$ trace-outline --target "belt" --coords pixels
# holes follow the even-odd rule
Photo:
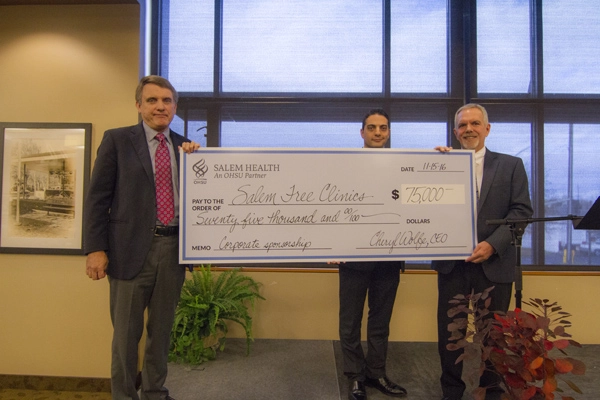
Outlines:
[[[155,226],[154,231],[153,229],[154,235],[155,236],[170,236],[177,235],[179,232],[179,226]]]

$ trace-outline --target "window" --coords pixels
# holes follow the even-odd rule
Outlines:
[[[345,123],[307,122],[286,123],[272,122],[246,122],[224,121],[222,125],[222,146],[227,147],[299,147],[318,148],[323,147],[356,148],[362,145],[361,138],[355,124]]]
[[[391,118],[391,148],[430,148],[442,144],[458,144],[452,133],[455,110],[466,102],[478,102],[487,108],[493,128],[486,142],[488,149],[522,157],[528,175],[536,219],[583,215],[600,195],[597,174],[600,162],[594,151],[600,143],[600,13],[596,0],[580,0],[576,6],[557,0],[515,0],[499,2],[492,0],[385,0],[366,2],[359,0],[162,0],[157,19],[157,73],[169,78],[181,93],[174,128],[204,145],[246,147],[361,147],[360,131],[362,117],[370,108],[386,108]],[[574,230],[569,219],[532,223],[527,228],[522,245],[522,262],[525,268],[600,269],[600,236],[593,231]]]
[[[447,93],[448,88],[447,75],[447,0],[420,1],[391,1],[391,91],[395,93]]]
[[[477,2],[477,81],[479,93],[530,93],[531,70],[530,65],[530,17],[528,1],[506,1],[485,0]]]
[[[600,74],[597,69],[600,56],[600,13],[598,3],[592,0],[582,1],[575,4],[558,0],[544,0],[543,12],[544,30],[543,48],[544,52],[544,93],[563,93],[596,94],[600,93]]]
[[[545,184],[546,214],[551,215],[584,215],[598,196],[599,179],[597,173],[600,169],[600,163],[596,150],[600,144],[600,125],[596,124],[550,123],[544,126],[546,142],[544,153],[546,166],[544,180]],[[595,231],[574,230],[570,221],[547,223],[546,230],[546,250],[556,264],[565,263],[576,265],[589,265],[593,263],[598,263],[596,247],[591,248],[592,243],[600,243],[589,239],[598,237]]]
[[[177,0],[170,0],[165,3],[161,16],[161,24],[163,28],[161,46],[162,51],[160,58],[162,75],[168,78],[177,90],[181,92],[211,92],[213,88],[213,72],[214,34],[214,20],[215,16],[214,1],[206,0],[197,1]]]
[[[378,2],[365,2],[361,0],[328,1],[316,0],[291,0],[287,1],[273,0],[230,1],[224,0],[223,5],[223,73],[222,84],[223,92],[359,92],[381,92],[382,82],[381,64],[382,56],[382,4]]]

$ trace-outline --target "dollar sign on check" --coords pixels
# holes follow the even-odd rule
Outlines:
[[[399,193],[397,189],[393,189],[395,190],[392,190],[392,197],[395,201],[396,200],[399,198]]]

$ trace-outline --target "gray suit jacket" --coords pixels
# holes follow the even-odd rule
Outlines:
[[[87,191],[84,210],[84,254],[102,250],[107,252],[109,262],[107,272],[109,276],[120,279],[131,279],[140,272],[151,246],[156,219],[156,203],[154,175],[146,137],[142,123],[132,126],[119,128],[106,131],[99,147],[89,187]],[[170,137],[175,149],[188,140],[170,130]],[[175,150],[177,166],[179,170],[179,152]]]
[[[496,253],[483,263],[483,271],[492,282],[502,283],[515,282],[516,249],[512,244],[512,235],[508,225],[487,225],[485,220],[494,219],[523,219],[530,218],[533,213],[529,193],[528,180],[522,160],[517,157],[491,151],[486,149],[480,197],[478,204],[477,227],[478,242],[486,241],[494,247]],[[441,273],[449,273],[459,261],[455,260],[432,261],[432,268]]]

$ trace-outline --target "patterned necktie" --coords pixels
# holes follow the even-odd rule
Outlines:
[[[160,141],[155,154],[155,168],[156,190],[157,214],[157,218],[165,227],[174,217],[174,201],[170,155],[166,143],[164,134],[161,132],[156,135],[156,139]]]

